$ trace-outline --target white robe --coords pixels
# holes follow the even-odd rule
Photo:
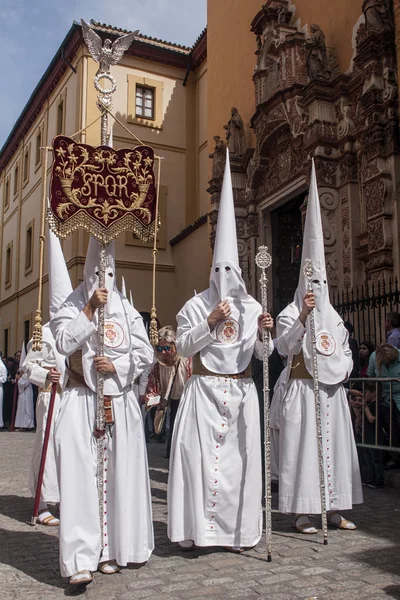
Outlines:
[[[62,384],[65,359],[56,350],[54,341],[49,329],[47,325],[43,329],[43,340],[41,352],[34,352],[30,346],[23,366],[29,381],[39,387],[39,393],[36,405],[36,419],[37,427],[32,452],[31,468],[29,475],[29,485],[32,495],[35,496],[48,414],[51,392],[51,387],[46,378],[51,368],[57,368],[62,374],[60,382]],[[60,404],[60,396],[58,391],[55,396],[54,409],[47,452],[41,492],[41,502],[46,503],[59,503],[59,490],[54,449],[54,423]],[[44,391],[49,388],[49,391]]]
[[[287,374],[287,367],[285,367],[281,373],[275,386],[270,408],[270,423],[271,445],[271,481],[279,481],[279,438],[280,418],[282,405],[282,401],[285,395]]]
[[[130,351],[113,360],[117,374],[106,377],[105,387],[120,391],[112,393],[114,421],[111,436],[108,432],[104,438],[105,457],[104,462],[104,548],[101,560],[116,560],[119,565],[124,566],[128,563],[142,563],[148,560],[154,547],[150,486],[144,433],[140,407],[132,389],[132,383],[148,364],[152,363],[153,353],[139,313],[124,298],[123,303],[130,329]],[[55,447],[60,489],[60,563],[62,576],[69,576],[84,569],[95,571],[99,563],[101,547],[98,492],[96,484],[97,446],[93,433],[95,425],[97,396],[89,387],[76,388],[67,386],[63,394],[55,425]],[[68,299],[51,322],[51,329],[56,340],[57,350],[67,356],[73,355],[95,332],[95,326],[81,310],[85,303],[81,286]],[[109,353],[105,346],[105,356]]]
[[[24,374],[17,382],[18,388],[18,395],[17,408],[14,427],[19,428],[30,429],[34,428],[34,413],[33,390],[32,385]]]
[[[171,541],[193,540],[197,546],[212,546],[217,545],[251,547],[257,544],[262,534],[262,511],[261,507],[262,477],[259,406],[256,388],[252,380],[193,375],[188,381],[184,389],[176,419],[172,443],[168,489],[168,535]],[[190,308],[184,308],[178,316],[178,326],[177,350],[181,356],[192,357],[202,348],[215,341],[206,320],[191,327]],[[255,350],[258,357],[262,351],[262,344],[256,341]],[[223,373],[224,365],[222,359],[219,371]]]
[[[0,428],[4,428],[3,411],[3,385],[7,380],[8,375],[6,366],[4,365],[3,361],[0,356]]]
[[[315,404],[312,379],[287,379],[286,392],[282,402],[279,436],[279,511],[287,513],[321,514],[316,427]],[[320,394],[326,501],[327,510],[342,510],[351,509],[353,504],[362,503],[363,498],[357,453],[345,390],[342,384],[327,385],[320,382]],[[293,358],[302,349],[305,329],[293,310],[277,323],[278,341],[277,346],[280,353],[288,356],[289,364],[287,375],[290,378],[290,368]],[[352,365],[351,352],[348,345],[348,335],[343,323],[339,323],[337,337],[343,347],[343,351],[347,361],[347,373],[351,373]]]

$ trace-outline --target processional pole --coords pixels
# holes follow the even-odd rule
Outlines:
[[[317,441],[320,495],[321,503],[321,509],[322,527],[324,539],[324,544],[328,545],[328,530],[326,504],[325,474],[323,450],[322,435],[321,408],[319,388],[319,382],[316,341],[315,324],[314,308],[309,315],[309,323],[312,352],[313,380],[316,419]],[[311,259],[307,258],[304,263],[303,272],[308,282],[307,287],[307,292],[313,293],[312,281],[314,276],[314,268]]]
[[[271,434],[270,430],[269,373],[269,357],[270,335],[269,330],[263,330],[263,390],[264,412],[264,464],[265,470],[264,474],[265,496],[266,524],[266,535],[267,557],[268,562],[272,562],[272,504],[271,481]],[[261,276],[260,280],[262,309],[264,314],[268,312],[268,280],[266,272],[273,262],[266,246],[260,246],[255,259],[256,265],[261,269]]]
[[[51,205],[48,216],[49,225],[58,237],[64,238],[77,229],[84,229],[100,242],[99,287],[105,287],[106,248],[111,241],[126,231],[132,231],[142,242],[147,243],[156,236],[158,225],[158,194],[153,167],[155,158],[153,148],[142,144],[124,125],[120,123],[136,141],[134,148],[115,150],[107,146],[108,130],[108,116],[111,106],[111,98],[116,89],[116,81],[110,73],[110,66],[118,63],[137,35],[138,31],[117,38],[112,44],[110,40],[104,40],[87,24],[82,20],[82,33],[92,58],[100,64],[94,79],[94,85],[98,93],[97,104],[101,114],[100,147],[94,148],[86,144],[78,144],[72,139],[65,136],[57,136],[53,142],[54,152],[53,174],[51,188]],[[107,424],[104,403],[104,374],[98,372],[96,426],[94,432],[97,444],[97,479],[102,550],[104,538],[104,438]],[[104,329],[105,307],[100,307],[98,314],[98,331],[97,356],[104,356]],[[103,88],[101,84],[102,80],[107,80],[111,87]],[[158,174],[160,178],[160,160]]]

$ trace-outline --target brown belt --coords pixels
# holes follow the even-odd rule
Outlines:
[[[80,388],[88,388],[88,387],[83,376],[75,371],[66,366],[66,374],[68,375],[68,379],[67,388],[75,387]],[[104,401],[105,421],[106,425],[110,426],[114,424],[112,405],[112,396],[108,395],[104,395]]]
[[[236,374],[226,374],[216,373],[208,370],[201,362],[199,353],[193,357],[193,375],[198,375],[208,377],[214,377],[236,379],[234,380],[251,378],[251,368],[250,364],[244,371]]]
[[[292,360],[292,364],[290,374],[290,379],[312,379],[311,373],[310,375],[305,364],[303,352],[301,350],[300,353],[294,356]]]

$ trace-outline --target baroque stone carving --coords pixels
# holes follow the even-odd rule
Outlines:
[[[364,0],[362,8],[365,17],[366,29],[368,33],[379,34],[385,31],[394,31],[394,23],[391,8],[391,0]]]
[[[311,34],[310,38],[306,40],[307,54],[307,72],[308,76],[311,81],[322,80],[330,80],[331,74],[325,40],[325,36],[319,25],[313,24],[310,28]]]
[[[209,157],[213,159],[212,166],[212,177],[218,179],[223,178],[224,171],[226,159],[226,146],[224,141],[218,136],[214,136],[215,146],[213,154]]]
[[[245,152],[246,146],[245,134],[243,121],[241,117],[238,112],[237,108],[233,107],[231,110],[231,117],[227,124],[223,127],[227,130],[226,137],[228,144],[229,151],[232,155],[239,156],[243,156]]]

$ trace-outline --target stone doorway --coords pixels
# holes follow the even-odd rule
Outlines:
[[[272,246],[273,268],[273,314],[275,318],[289,303],[293,301],[294,293],[297,287],[301,260],[302,240],[302,218],[300,208],[304,202],[307,193],[303,193],[271,212]]]

